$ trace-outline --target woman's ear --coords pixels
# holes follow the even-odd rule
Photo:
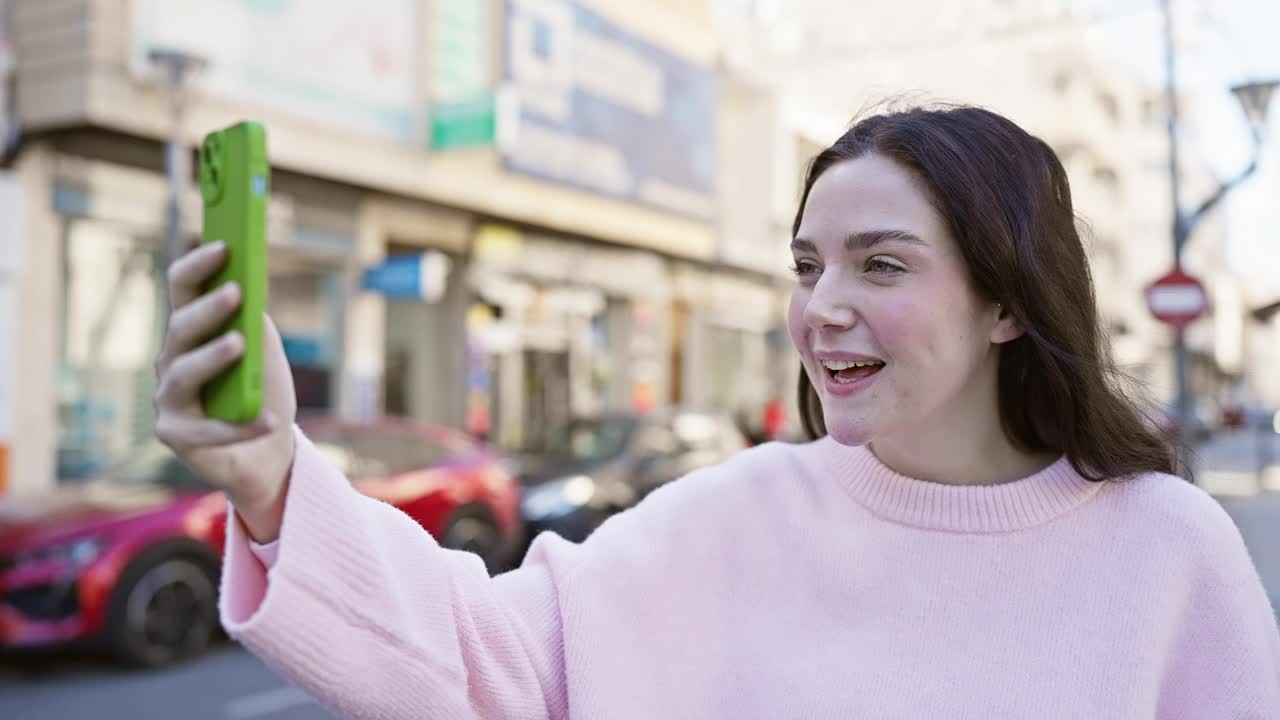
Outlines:
[[[998,302],[995,307],[997,315],[996,323],[991,332],[991,342],[995,344],[1003,344],[1021,337],[1026,331],[1014,315]]]

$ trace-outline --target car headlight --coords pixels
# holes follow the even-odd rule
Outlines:
[[[565,515],[589,503],[596,494],[596,485],[590,477],[583,475],[578,475],[545,482],[527,489],[521,501],[523,513],[527,519],[536,520],[554,519]]]
[[[77,568],[83,567],[94,561],[102,551],[103,543],[100,538],[89,537],[67,542],[18,553],[15,557],[13,565],[15,569],[33,565],[51,562],[59,562],[71,565]]]

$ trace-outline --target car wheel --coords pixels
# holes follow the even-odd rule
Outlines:
[[[126,573],[116,591],[108,619],[111,649],[120,660],[134,667],[158,667],[201,654],[207,649],[217,630],[217,583],[214,571],[205,564],[186,556],[168,555],[140,563]]]
[[[468,551],[480,556],[491,573],[497,571],[505,559],[505,542],[492,516],[486,509],[475,506],[461,508],[449,521],[445,529],[440,542],[441,546],[451,549]]]

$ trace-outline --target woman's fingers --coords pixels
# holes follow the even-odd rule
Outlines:
[[[183,255],[170,264],[167,274],[171,307],[177,309],[189,303],[202,293],[203,289],[209,280],[224,264],[227,256],[225,244],[219,241],[204,244]]]
[[[163,348],[157,363],[158,372],[163,373],[172,360],[196,347],[211,336],[230,319],[241,303],[242,295],[238,284],[228,282],[217,290],[205,294],[172,312]]]
[[[230,423],[201,416],[185,415],[166,411],[157,418],[155,435],[165,444],[172,448],[198,448],[230,445],[250,441],[271,433],[276,428],[277,422],[273,417],[265,413],[252,423],[242,424]]]
[[[244,350],[244,338],[239,332],[231,331],[195,349],[180,355],[172,360],[160,375],[160,383],[155,396],[157,408],[180,409],[199,401],[198,395],[201,387],[224,371],[239,359]]]

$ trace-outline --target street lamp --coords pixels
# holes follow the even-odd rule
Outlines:
[[[1267,305],[1257,308],[1252,311],[1252,315],[1258,322],[1265,323],[1269,323],[1273,317],[1280,313],[1280,299]]]
[[[1182,251],[1191,232],[1205,214],[1219,203],[1224,196],[1256,171],[1261,155],[1267,108],[1272,94],[1280,81],[1253,82],[1230,88],[1241,104],[1250,125],[1253,141],[1252,157],[1248,166],[1238,175],[1222,184],[1190,214],[1184,214],[1180,201],[1179,184],[1179,162],[1176,132],[1178,116],[1173,18],[1170,0],[1163,0],[1166,73],[1166,97],[1168,105],[1168,122],[1170,183],[1173,214],[1173,242],[1174,272],[1180,272]],[[1189,432],[1193,419],[1193,399],[1191,394],[1189,362],[1184,332],[1179,326],[1175,333],[1175,359],[1177,379],[1177,405],[1178,427],[1184,445],[1189,444]],[[1178,460],[1182,470],[1189,468],[1189,459],[1185,454]]]
[[[1249,122],[1253,140],[1253,150],[1250,163],[1240,174],[1224,183],[1188,217],[1184,218],[1183,241],[1202,216],[1215,206],[1228,192],[1250,176],[1256,171],[1262,152],[1263,135],[1265,128],[1267,107],[1273,91],[1279,85],[1280,81],[1267,81],[1243,84],[1232,87],[1231,90],[1241,105]]]
[[[1266,81],[1241,84],[1230,89],[1242,106],[1245,112],[1255,136],[1255,141],[1260,141],[1262,129],[1265,128],[1266,113],[1273,93],[1280,81]]]
[[[208,62],[203,58],[181,50],[166,48],[155,48],[148,51],[148,60],[164,73],[168,91],[171,119],[170,134],[166,149],[166,172],[168,183],[168,195],[166,211],[166,226],[165,259],[166,266],[182,253],[182,228],[181,207],[182,197],[191,177],[190,162],[190,151],[184,140],[184,119],[189,79],[191,75],[204,69]]]

